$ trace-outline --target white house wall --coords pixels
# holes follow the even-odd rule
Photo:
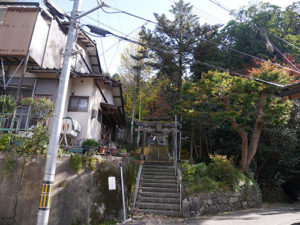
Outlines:
[[[99,90],[95,86],[93,78],[73,78],[70,82],[70,86],[68,92],[67,103],[65,109],[66,115],[76,120],[80,123],[81,127],[81,132],[77,138],[77,140],[84,139],[91,139],[100,140],[101,124],[97,119],[97,117],[92,119],[92,109],[98,110],[100,105],[101,97]],[[71,112],[67,111],[70,97],[74,92],[74,96],[84,96],[89,97],[88,112]]]
[[[93,73],[92,68],[88,55],[86,51],[88,51],[83,46],[76,43],[74,51],[75,49],[75,51],[79,50],[83,50],[77,54],[72,56],[71,61],[71,65],[74,70],[79,73]]]
[[[66,35],[56,20],[52,20],[51,27],[50,25],[50,30],[47,43],[42,67],[45,68],[61,68],[63,57],[64,49],[66,41]]]
[[[100,104],[102,96],[101,96],[100,92],[97,88],[95,84],[93,84],[93,92],[91,96],[90,103],[89,111],[92,112],[92,110],[96,110],[96,116],[95,118],[91,118],[91,113],[88,120],[87,137],[93,139],[98,140],[100,139],[101,125],[97,118],[98,114],[98,109],[100,108]]]
[[[50,23],[49,19],[44,18],[41,14],[41,12],[39,12],[36,23],[34,29],[32,38],[31,45],[29,49],[31,58],[40,66],[42,66],[43,54],[44,56],[46,41],[47,43],[47,38],[50,27]]]
[[[100,87],[108,102],[106,103],[114,105],[114,100],[112,92],[112,88],[105,84],[104,85],[104,81],[101,81],[100,83]],[[105,102],[104,100],[101,102]]]

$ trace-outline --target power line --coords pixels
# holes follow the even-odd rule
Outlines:
[[[284,40],[284,39],[280,38],[263,28],[258,25],[252,21],[250,21],[246,19],[241,15],[239,16],[233,13],[236,17],[240,17],[240,21],[242,17],[245,21],[248,21],[254,25],[254,26],[259,32],[264,33],[263,31],[264,31],[271,34],[273,36],[280,39],[281,40],[283,40],[288,44],[292,45],[297,48],[300,49],[296,46],[289,42]],[[267,37],[266,34],[265,35],[267,39],[267,43],[268,41],[274,49],[288,62],[298,71],[300,70],[283,54]],[[233,11],[229,9],[222,5],[218,2],[214,0],[208,0],[211,2],[215,4],[221,8],[228,12],[232,12]]]
[[[267,81],[255,78],[239,73],[238,72],[230,71],[229,70],[222,67],[220,67],[197,60],[194,61],[198,63],[198,64],[206,66],[211,68],[216,69],[220,71],[227,72],[232,75],[235,76],[241,77],[249,79],[262,83],[266,84],[280,88],[282,88],[285,86],[283,85],[272,82]],[[144,46],[143,44],[133,40],[127,39],[129,38],[119,37],[121,38],[128,41],[132,42],[139,45]],[[115,56],[117,51],[116,51],[114,56]],[[158,49],[157,47],[154,48]],[[111,65],[112,61],[110,64]],[[281,65],[276,65],[279,66]],[[152,47],[154,47],[153,45]],[[267,60],[266,62],[268,62]]]
[[[116,41],[115,43],[110,46],[107,50],[100,55],[101,57],[103,55],[112,49],[115,45],[119,43],[119,41]],[[126,35],[124,36],[127,37],[131,34],[135,32],[147,23],[144,23],[144,24],[138,27]],[[99,37],[98,35],[97,37]]]
[[[115,57],[119,49],[120,44],[120,40],[117,46],[116,50],[113,56],[109,65],[109,69],[110,68],[112,63],[113,63]]]
[[[230,71],[227,69],[210,64],[202,62],[198,60],[197,59],[197,63],[199,63],[201,65],[206,66],[211,68],[216,69],[220,71],[227,72],[232,75],[253,80],[257,82],[263,83],[266,84],[277,87],[282,88],[285,86],[280,84],[279,84],[263,80],[251,77],[237,72],[231,71]]]
[[[288,59],[289,58],[285,56],[272,42],[271,44],[275,49],[276,51],[280,53],[280,55],[286,59],[298,72],[300,70]]]
[[[288,70],[292,71],[296,73],[300,73],[300,72],[287,67],[281,65],[277,63],[270,62],[266,60],[260,58],[252,55],[235,49],[225,45],[226,44],[220,44],[207,40],[203,38],[198,38],[201,40],[208,42],[217,46],[222,46],[233,51],[246,56],[251,57],[258,60],[265,62],[272,63],[270,64],[276,65],[282,68],[284,68]],[[133,17],[143,20],[161,27],[165,28],[166,26],[160,24],[151,20],[138,16],[133,14],[116,8],[105,4],[105,7],[108,7],[115,10],[119,10],[118,11]],[[170,28],[172,29],[175,31],[176,31],[175,28]],[[182,33],[189,35],[191,35],[183,32]],[[224,9],[229,10],[229,9],[224,8]],[[211,1],[213,0],[209,0]]]
[[[215,19],[213,20],[218,21],[224,23],[224,21],[223,20],[212,15],[208,13],[203,10],[201,10],[201,9],[194,6],[193,8],[194,8],[200,12],[208,16],[208,17],[205,18],[209,20],[210,20],[211,19]],[[210,19],[209,18],[210,16]]]
[[[220,22],[225,23],[222,19],[216,17],[195,6],[193,6],[193,9],[195,9],[205,15],[207,16],[200,15],[200,20],[203,17],[204,18],[211,22],[216,23],[216,22]],[[169,0],[170,3],[174,4],[176,1],[175,0],[173,1],[174,0]]]
[[[105,65],[107,71],[108,73],[108,68],[105,55],[103,55],[103,57]],[[100,39],[102,50],[103,51],[104,51],[103,42],[101,37]]]
[[[223,9],[228,12],[233,14],[235,17],[239,17],[241,19],[239,20],[244,19],[244,20],[249,22],[252,23],[256,28],[260,28],[257,30],[263,30],[278,39],[285,42],[285,43],[290,45],[298,49],[299,51],[300,49],[300,48],[292,43],[289,42],[278,36],[277,36],[271,32],[267,30],[264,28],[263,28],[252,21],[250,21],[241,15],[238,15],[234,13],[232,13],[233,11],[221,4],[215,0],[209,0],[209,1]]]
[[[252,55],[235,49],[230,47],[223,44],[219,44],[212,41],[207,40],[202,38],[199,38],[199,39],[207,42],[217,46],[221,46],[228,49],[232,51],[246,56],[251,57],[255,59],[263,62],[267,62],[273,65],[275,65],[288,70],[298,73],[300,73],[299,71],[292,69],[288,67],[283,66],[280,64],[271,62],[267,60],[263,59],[260,58]]]
[[[152,20],[141,17],[128,12],[115,8],[106,4],[105,6],[112,9],[119,11],[121,13],[137,18],[145,21],[149,23],[151,23],[157,25],[158,25],[158,23],[153,21]]]
[[[93,20],[93,21],[98,23],[98,25],[101,24],[101,25],[106,27],[114,31],[126,36],[127,34],[124,33],[116,29],[101,22],[100,21],[93,18],[89,16],[85,16],[88,18],[92,20]]]

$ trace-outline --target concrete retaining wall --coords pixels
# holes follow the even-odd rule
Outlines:
[[[97,171],[90,171],[87,167],[77,175],[70,167],[70,157],[66,156],[57,160],[57,166],[50,214],[49,225],[57,225],[86,224],[98,221],[110,219],[121,220],[122,216],[121,187],[119,162],[123,162],[125,186],[127,195],[125,199],[129,201],[130,191],[134,177],[134,164],[131,164],[128,159],[112,157],[108,160],[103,159],[97,166]],[[42,157],[28,159],[24,158],[17,158],[13,168],[10,172],[5,171],[5,163],[9,156],[0,153],[0,225],[31,225],[36,223],[42,183],[45,161]],[[117,190],[113,191],[108,191],[107,179],[110,175],[116,177]]]

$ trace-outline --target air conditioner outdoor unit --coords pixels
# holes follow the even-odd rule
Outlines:
[[[77,137],[81,130],[81,126],[78,121],[75,120],[70,117],[67,117],[63,118],[63,121],[61,133],[62,134],[73,137]]]

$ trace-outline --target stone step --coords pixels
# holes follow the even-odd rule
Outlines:
[[[150,192],[162,192],[173,193],[177,193],[177,188],[168,188],[152,187],[139,187],[143,190],[141,191]]]
[[[170,176],[174,176],[175,178],[175,172],[171,172],[170,170],[170,172],[166,171],[157,172],[151,171],[147,172],[149,171],[143,171],[142,174],[142,176],[147,175],[145,176],[149,175],[153,175],[151,176],[155,175]]]
[[[174,167],[172,166],[170,166],[166,165],[168,166],[160,165],[147,165],[143,166],[143,169],[150,169],[165,170],[171,170],[173,169],[174,171]]]
[[[177,184],[177,180],[174,178],[169,178],[159,179],[161,178],[155,179],[154,177],[154,180],[152,176],[151,178],[141,178],[141,183],[173,183]]]
[[[150,197],[165,198],[180,198],[180,197],[179,193],[176,192],[172,193],[162,192],[149,192],[145,190],[142,192],[138,194],[142,197]]]
[[[180,205],[178,204],[173,204],[157,203],[140,202],[137,202],[137,205],[138,209],[155,209],[166,210],[170,210],[179,211],[180,207]]]
[[[160,161],[152,160],[154,161],[150,160],[146,160],[145,162],[144,160],[144,165],[154,165],[169,166],[173,166],[173,162],[171,161]]]
[[[180,198],[178,197],[174,198],[170,198],[156,197],[142,197],[142,196],[138,198],[138,202],[142,202],[159,203],[166,203],[179,204],[180,202]]]
[[[143,168],[143,171],[146,172],[157,172],[155,173],[166,172],[175,173],[175,169],[173,168],[164,168],[166,169],[160,168]]]
[[[142,188],[146,187],[150,187],[165,188],[175,188],[176,190],[177,186],[177,183],[146,183],[142,182],[141,185]]]
[[[170,179],[175,180],[176,180],[176,178],[175,174],[169,175],[156,175],[152,174],[148,175],[147,174],[143,174],[142,177],[142,179],[153,179],[162,180],[167,179],[172,180]]]
[[[150,209],[139,209],[139,213],[149,214],[152,213],[150,214],[161,215],[171,216],[175,216],[179,217],[183,215],[182,214],[180,211],[164,210]]]
[[[173,169],[174,171],[174,166],[164,165],[159,165],[153,164],[155,165],[149,165],[147,164],[143,166],[143,169],[151,168],[164,169]]]

